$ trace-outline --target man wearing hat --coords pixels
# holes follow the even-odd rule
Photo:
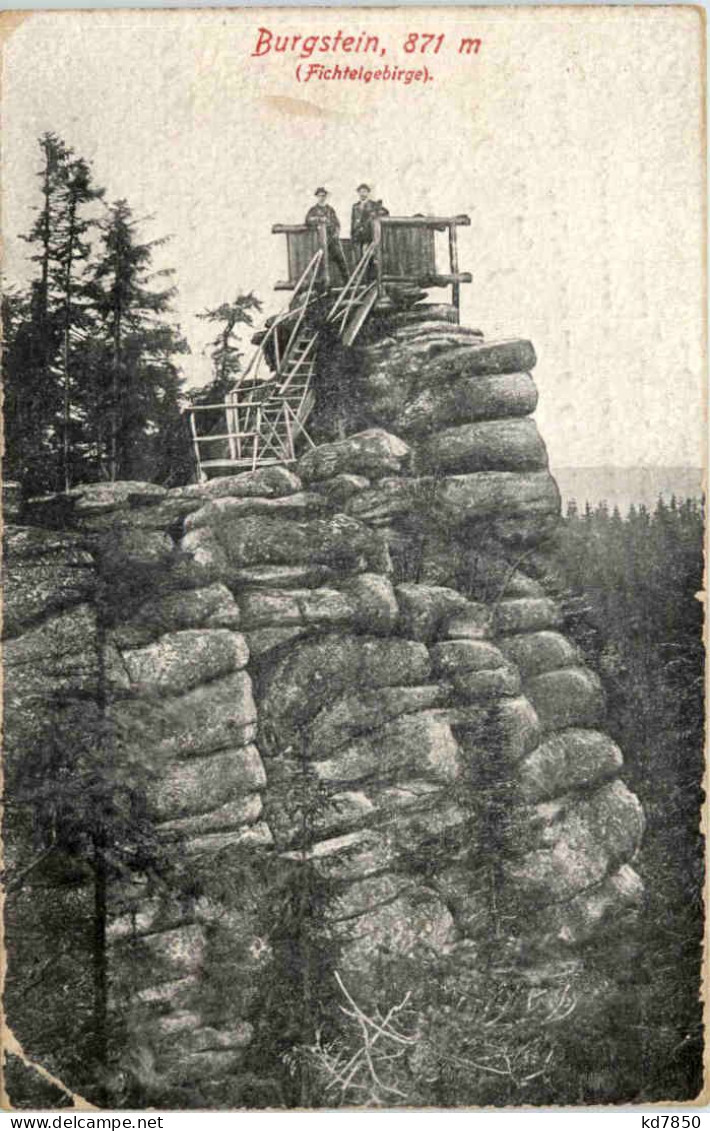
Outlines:
[[[372,242],[374,234],[373,218],[377,216],[385,216],[390,214],[380,201],[374,201],[370,199],[370,186],[364,183],[357,187],[359,200],[353,205],[351,219],[351,238],[355,263],[360,260],[367,246]]]
[[[308,225],[325,223],[326,230],[327,246],[329,261],[337,264],[344,283],[349,277],[349,271],[339,236],[340,224],[335,210],[326,202],[328,195],[327,190],[323,187],[318,187],[315,193],[318,202],[309,209],[304,222]]]

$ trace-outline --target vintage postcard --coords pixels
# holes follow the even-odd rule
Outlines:
[[[698,1104],[702,1095],[703,455],[706,404],[704,14],[694,7],[475,7],[11,11],[2,14],[2,352],[4,439],[4,1106],[17,1109],[363,1109]]]

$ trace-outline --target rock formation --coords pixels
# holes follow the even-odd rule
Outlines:
[[[563,633],[561,611],[542,580],[538,549],[554,528],[560,500],[535,423],[534,348],[526,341],[496,342],[416,310],[377,323],[361,346],[322,365],[321,434],[334,403],[347,436],[307,451],[293,470],[276,466],[170,490],[143,483],[98,484],[28,504],[23,522],[6,530],[6,754],[11,777],[51,740],[81,746],[102,735],[101,757],[127,758],[160,852],[190,879],[190,893],[155,883],[140,870],[112,882],[109,892],[109,967],[113,1007],[143,1050],[149,1096],[197,1087],[203,1103],[235,1103],[230,1081],[275,1034],[264,1033],[264,1002],[304,959],[284,963],[275,891],[307,892],[302,908],[322,959],[366,1000],[386,1000],[383,962],[414,955],[470,958],[494,936],[515,939],[521,964],[578,956],[585,943],[634,916],[642,886],[631,865],[644,828],[639,803],[620,780],[621,752],[603,730],[604,698],[599,680]]]

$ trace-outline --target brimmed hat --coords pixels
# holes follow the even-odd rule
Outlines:
[[[315,191],[315,195],[317,196],[322,194],[324,195],[328,195],[328,191],[325,187],[319,186]]]
[[[356,191],[364,190],[371,191],[370,185],[363,183],[359,185],[358,184]]]

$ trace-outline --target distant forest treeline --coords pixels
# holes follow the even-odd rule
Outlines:
[[[572,499],[555,540],[554,559],[564,574],[566,587],[587,594],[591,623],[599,630],[585,643],[595,651],[595,661],[603,668],[613,662],[609,650],[618,646],[617,634],[644,652],[659,645],[668,650],[691,637],[698,642],[702,627],[702,605],[693,596],[702,589],[702,539],[704,518],[702,501],[691,497],[679,502],[674,495],[668,502],[659,497],[654,510],[632,504],[624,518],[617,507],[610,509],[604,500],[581,511]]]
[[[604,681],[608,710],[606,727],[624,751],[626,781],[643,802],[648,826],[637,867],[646,884],[647,898],[639,934],[640,950],[619,993],[615,1034],[584,1034],[579,1046],[577,1071],[599,1073],[605,1055],[615,1067],[617,1099],[691,1098],[700,1090],[702,1058],[702,1012],[699,997],[703,919],[702,909],[703,841],[700,830],[704,749],[704,690],[703,605],[697,597],[702,589],[704,513],[700,499],[659,499],[655,509],[632,505],[625,517],[604,503],[580,510],[571,502],[546,560],[551,588],[556,589],[566,614],[566,628]]]
[[[606,500],[610,511],[617,505],[622,515],[626,515],[631,504],[638,507],[642,504],[652,511],[661,496],[667,503],[674,494],[676,499],[699,498],[703,490],[703,472],[699,467],[687,465],[651,465],[621,466],[605,465],[589,467],[581,466],[562,466],[555,464],[550,469],[558,485],[565,510],[569,500],[575,500],[580,509],[587,500],[594,506],[600,500]]]
[[[143,240],[140,229],[152,216],[137,220],[125,198],[106,205],[105,190],[95,183],[91,165],[51,132],[39,138],[41,158],[37,174],[39,197],[31,230],[21,237],[28,244],[34,273],[28,288],[4,287],[2,302],[5,453],[4,478],[19,481],[27,495],[67,489],[78,482],[124,479],[139,479],[171,485],[188,481],[192,472],[190,448],[180,411],[187,403],[179,361],[190,349],[171,313],[175,295],[174,270],[154,266],[154,252],[169,242],[167,238]],[[197,315],[216,325],[217,335],[212,344],[213,382],[190,399],[197,401],[221,391],[240,369],[241,354],[234,334],[242,324],[252,325],[251,311],[260,305],[250,294]]]

